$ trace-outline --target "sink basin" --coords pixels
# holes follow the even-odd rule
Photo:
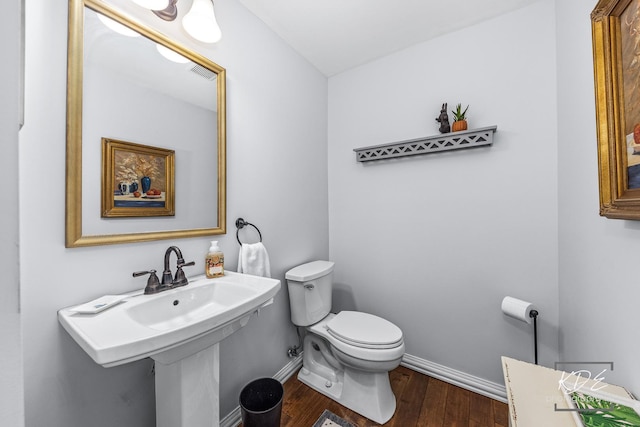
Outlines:
[[[59,321],[76,342],[99,364],[106,367],[115,366],[148,357],[166,364],[180,360],[213,345],[247,324],[251,315],[262,307],[268,304],[280,289],[280,280],[230,272],[226,272],[224,277],[211,279],[202,276],[191,279],[189,285],[152,295],[144,295],[139,291],[129,294],[122,303],[96,314],[79,314],[66,307],[58,312]]]
[[[123,307],[125,314],[141,325],[160,331],[164,331],[181,327],[195,322],[206,317],[214,316],[232,307],[240,301],[252,299],[256,294],[255,289],[242,284],[225,281],[213,281],[207,286],[186,287],[172,292],[163,293],[154,298],[138,303]]]

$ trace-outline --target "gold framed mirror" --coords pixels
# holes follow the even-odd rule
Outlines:
[[[66,187],[66,247],[79,247],[226,234],[226,70],[202,55],[186,48],[172,37],[113,7],[119,0],[112,0],[109,5],[99,0],[69,0],[69,19],[67,97]],[[105,173],[101,168],[102,140],[116,139],[175,151],[175,215],[170,217],[105,218],[101,213],[101,201],[114,195],[136,197],[131,203],[144,201],[137,188],[142,184],[140,173],[130,170],[112,183],[114,188],[104,187]],[[104,25],[111,20],[133,31],[136,39],[125,40]],[[179,62],[170,61],[159,51],[168,49],[171,55],[178,55]]]

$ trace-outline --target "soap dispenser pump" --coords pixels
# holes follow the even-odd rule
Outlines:
[[[218,245],[218,241],[211,241],[211,245],[208,252],[206,256],[205,265],[205,271],[207,278],[213,278],[220,277],[224,275],[224,255]]]

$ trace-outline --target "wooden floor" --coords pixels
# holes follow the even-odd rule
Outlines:
[[[390,373],[391,385],[397,400],[397,407],[394,417],[383,426],[387,427],[396,426],[409,427],[456,427],[460,426],[477,427],[508,427],[508,408],[505,404],[421,374],[401,366]],[[379,425],[342,406],[298,381],[294,374],[284,385],[285,393],[282,411],[281,427],[312,427],[323,411],[327,409],[358,427],[370,427]]]

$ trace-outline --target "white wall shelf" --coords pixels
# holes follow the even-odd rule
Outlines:
[[[444,151],[469,148],[490,145],[493,143],[493,135],[497,129],[497,125],[483,128],[448,133],[421,138],[354,149],[357,162],[364,162],[416,155],[420,155]]]

